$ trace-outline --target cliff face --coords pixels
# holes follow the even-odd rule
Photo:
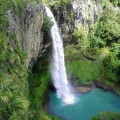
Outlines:
[[[42,30],[41,31],[44,20],[45,14],[45,9],[42,5],[38,5],[34,7],[31,7],[29,4],[27,7],[25,18],[24,34],[23,48],[27,53],[28,54],[27,65],[31,62],[32,65],[35,60],[36,62],[36,60],[38,56],[39,55],[41,54],[44,47],[43,39]]]
[[[25,10],[24,25],[24,26],[21,31],[20,26],[20,18],[14,15],[14,13],[12,9],[8,11],[9,29],[10,33],[13,32],[15,33],[19,42],[20,47],[28,54],[26,62],[26,67],[28,67],[30,63],[32,66],[36,61],[38,56],[41,56],[45,48],[46,44],[45,40],[43,40],[42,26],[44,21],[45,14],[45,9],[43,5],[39,4],[40,5],[37,4],[33,6],[29,4],[28,4]],[[101,16],[103,6],[102,5],[98,5],[94,2],[90,0],[86,1],[82,0],[74,0],[73,2],[61,8],[53,8],[53,11],[57,21],[60,27],[61,32],[64,40],[65,41],[69,42],[71,35],[73,31],[76,26],[80,28],[83,26],[85,28],[89,31],[89,28],[90,24],[94,24],[97,19],[97,18]],[[9,40],[9,41],[13,48],[15,48],[14,39],[13,41],[10,37]]]
[[[41,57],[45,56],[44,58],[40,58],[40,60],[38,60],[38,64],[35,67],[28,67],[34,64],[37,60],[37,58],[41,56],[45,50],[49,41],[49,39],[44,39],[44,35],[46,35],[42,29],[43,24],[45,15],[45,9],[43,5],[39,4],[36,4],[40,1],[34,0],[21,0],[11,0],[13,1],[5,0],[1,0],[0,3],[0,59],[0,108],[0,120],[20,120],[25,119],[23,120],[33,119],[35,118],[36,120],[40,119],[44,119],[44,116],[47,116],[48,119],[51,119],[46,113],[40,112],[44,110],[41,109],[44,101],[43,99],[45,94],[48,89],[48,85],[50,84],[50,76],[47,67],[47,61],[48,59],[46,53]],[[31,68],[28,73],[27,69],[25,68]],[[35,97],[35,100],[30,100]]]
[[[94,24],[98,17],[100,17],[102,13],[102,10],[103,6],[101,5],[97,5],[94,1],[88,0],[89,1],[80,0],[82,1],[78,0],[74,0],[76,1],[73,1],[72,5],[75,16],[74,19],[75,17],[74,21],[75,25],[76,26],[80,27],[83,26],[85,27],[85,25]]]
[[[100,18],[102,13],[103,7],[103,5],[102,4],[98,4],[95,2],[91,0],[86,0],[88,1],[82,0],[74,0],[73,2],[67,5],[62,8],[61,7],[56,9],[53,6],[53,10],[55,17],[56,15],[56,19],[58,23],[61,28],[61,32],[65,42],[66,41],[68,42],[70,39],[70,37],[74,29],[74,27],[79,27],[79,28],[83,27],[86,28],[87,31],[89,31],[89,27],[90,25],[95,23],[96,20]]]
[[[44,50],[44,45],[45,41],[44,43],[43,40],[42,27],[44,20],[45,14],[45,10],[44,6],[40,4],[38,5],[32,6],[29,4],[28,4],[25,11],[24,24],[24,26],[21,32],[20,29],[20,18],[17,18],[17,16],[15,16],[12,10],[9,10],[8,13],[9,27],[9,31],[15,33],[19,42],[20,48],[24,48],[23,49],[28,55],[27,54],[26,67],[28,67],[30,63],[32,66],[33,64],[37,59],[37,57],[41,55],[43,50]],[[9,38],[9,41],[13,48],[15,47],[14,40],[13,40]]]

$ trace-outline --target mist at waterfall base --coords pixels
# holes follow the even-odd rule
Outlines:
[[[74,103],[74,96],[72,92],[72,89],[67,79],[66,72],[65,64],[64,60],[64,56],[63,41],[59,31],[59,29],[54,17],[51,11],[48,7],[45,7],[46,9],[47,16],[50,17],[54,24],[51,28],[50,33],[52,40],[52,54],[53,58],[52,61],[52,65],[51,70],[50,70],[54,86],[55,86],[57,93],[58,97],[63,99],[61,100],[63,100],[65,104],[70,104]]]
[[[120,97],[110,92],[103,91],[102,89],[93,89],[92,91],[85,94],[80,94],[76,95],[76,102],[74,104],[68,105],[64,105],[64,104],[61,99],[57,97],[56,92],[50,92],[49,97],[50,95],[49,107],[51,114],[53,114],[59,117],[64,119],[65,120],[91,120],[91,117],[97,115],[101,112],[110,111],[116,112],[120,112]]]

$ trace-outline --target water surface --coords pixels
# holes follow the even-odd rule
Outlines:
[[[92,116],[96,115],[100,112],[107,111],[120,112],[120,97],[112,93],[107,91],[108,92],[101,90],[103,89],[95,89],[90,92],[85,94],[81,94],[76,95],[76,103],[71,105],[64,105],[61,99],[57,97],[56,92],[50,92],[49,97],[50,95],[50,107],[52,114],[53,114],[66,120],[90,120]]]

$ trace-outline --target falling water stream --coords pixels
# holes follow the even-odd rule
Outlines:
[[[67,79],[66,72],[65,64],[64,55],[63,41],[59,31],[59,29],[54,17],[51,11],[47,6],[46,8],[46,12],[48,17],[52,17],[51,18],[54,24],[51,28],[50,33],[52,40],[52,48],[53,54],[52,52],[53,57],[52,62],[51,74],[54,86],[55,86],[57,93],[58,97],[62,98],[62,100],[63,100],[65,104],[70,104],[74,103],[74,95],[73,95],[71,87]]]

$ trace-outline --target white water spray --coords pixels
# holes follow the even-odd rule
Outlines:
[[[47,16],[51,18],[54,24],[51,28],[50,33],[52,38],[53,54],[52,52],[53,56],[52,64],[51,73],[54,85],[56,89],[58,97],[61,97],[65,104],[70,104],[74,103],[74,98],[75,100],[73,93],[72,93],[70,85],[67,79],[66,72],[65,64],[64,60],[64,56],[63,41],[60,34],[57,24],[53,15],[51,11],[47,6],[46,8]]]

